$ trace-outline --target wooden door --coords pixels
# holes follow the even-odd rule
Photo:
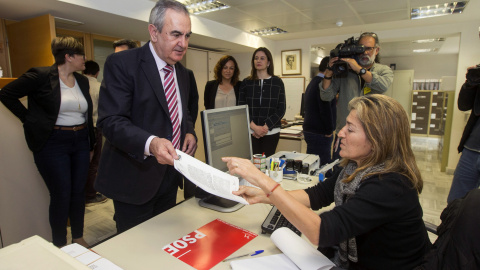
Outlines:
[[[49,14],[41,16],[19,22],[13,23],[6,26],[9,43],[9,48],[12,71],[12,77],[18,77],[27,71],[30,67],[49,66],[55,62],[51,50],[51,41],[56,37],[54,17]]]

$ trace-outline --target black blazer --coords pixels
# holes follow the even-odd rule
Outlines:
[[[144,150],[147,139],[152,135],[171,140],[173,131],[166,99],[160,75],[148,43],[141,47],[112,54],[107,58],[104,67],[104,74],[99,97],[98,117],[97,126],[101,128],[106,139],[100,161],[95,186],[96,190],[112,199],[126,203],[139,205],[151,200],[158,190],[162,182],[168,165],[159,164],[154,156],[144,156]],[[186,133],[195,134],[188,108],[190,79],[186,69],[178,62],[175,69],[182,102],[181,145],[183,145]]]
[[[219,83],[215,80],[211,80],[206,83],[204,94],[204,103],[205,109],[214,109],[215,107],[215,99],[218,88]],[[240,86],[241,82],[240,81],[235,85],[234,86],[234,90],[236,98],[236,105],[238,105],[239,91]]]
[[[194,128],[195,126],[196,121],[198,114],[198,103],[199,99],[198,90],[195,77],[193,71],[189,69],[187,69],[189,76],[190,87],[189,96],[188,107]]]
[[[6,85],[0,92],[0,101],[16,116],[23,122],[25,136],[27,144],[31,151],[36,152],[40,151],[44,146],[48,139],[55,125],[59,112],[61,99],[60,86],[60,82],[57,64],[49,67],[39,67],[30,69],[16,80]],[[95,143],[95,136],[93,127],[92,112],[92,101],[89,92],[89,82],[86,77],[74,71],[75,78],[88,104],[88,108],[86,118],[88,126],[89,136],[90,150],[92,150]],[[26,96],[28,97],[28,109],[21,103],[19,99]]]
[[[480,116],[480,85],[473,85],[465,81],[459,93],[458,100],[458,106],[459,110],[464,111],[472,110],[471,114],[465,127],[458,147],[458,151],[462,152],[464,148],[464,145],[470,136],[478,119]]]

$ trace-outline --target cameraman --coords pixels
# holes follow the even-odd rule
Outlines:
[[[467,81],[463,84],[458,97],[458,106],[459,110],[464,111],[472,110],[469,118],[464,130],[458,149],[462,154],[455,170],[451,188],[447,200],[448,204],[458,198],[462,198],[471,190],[479,187],[480,183],[480,123],[479,119],[480,113],[480,65],[467,68]]]
[[[356,55],[356,59],[335,57],[331,58],[323,80],[319,85],[321,99],[325,101],[332,101],[338,93],[337,105],[336,134],[346,125],[346,118],[349,113],[348,108],[349,101],[356,97],[368,94],[381,94],[387,91],[393,80],[393,73],[389,66],[379,64],[379,41],[377,35],[372,32],[363,32],[358,39],[358,45],[363,45],[366,51],[362,54]],[[349,69],[347,73],[340,76],[333,77],[332,65],[338,60],[342,60],[348,63]],[[338,151],[338,140],[336,140],[332,160],[339,158]]]

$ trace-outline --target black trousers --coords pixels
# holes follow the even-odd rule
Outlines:
[[[121,233],[165,211],[175,206],[177,193],[178,182],[182,177],[172,166],[168,166],[163,179],[162,183],[154,197],[146,203],[141,205],[136,205],[113,200],[115,210],[114,219],[116,222],[117,233]]]
[[[267,135],[258,139],[253,136],[251,136],[252,144],[252,148],[253,154],[261,154],[265,153],[266,158],[267,157],[272,155],[275,154],[277,146],[279,141],[280,135],[280,133],[275,133],[277,134]]]
[[[50,193],[49,219],[52,232],[52,241],[54,245],[59,247],[67,244],[67,220],[70,219],[72,238],[74,239],[83,237],[85,206],[85,186],[89,164],[89,154],[88,131],[86,128],[78,131],[60,130],[53,130],[45,146],[39,151],[33,153],[36,165]]]

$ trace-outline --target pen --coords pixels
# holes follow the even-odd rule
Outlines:
[[[260,254],[264,252],[264,250],[258,250],[252,253],[249,253],[238,256],[225,259],[222,261],[224,262],[234,259],[235,259],[248,256],[254,256]]]

